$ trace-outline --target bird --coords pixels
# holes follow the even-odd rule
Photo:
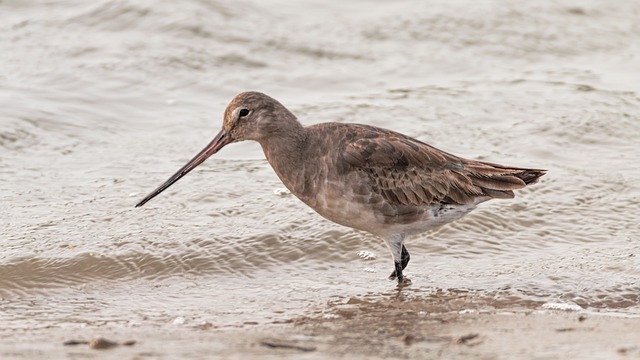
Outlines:
[[[547,170],[514,167],[462,158],[438,149],[426,143],[398,132],[365,124],[329,122],[303,126],[294,114],[274,98],[258,91],[246,91],[235,96],[224,111],[222,128],[210,143],[172,176],[138,203],[136,207],[142,206],[227,145],[245,140],[258,141],[269,164],[289,191],[321,216],[335,223],[380,237],[389,249],[394,265],[390,278],[402,286],[412,282],[402,274],[410,260],[410,255],[405,245],[405,239],[462,218],[479,204],[492,199],[514,198],[514,191],[536,182]]]

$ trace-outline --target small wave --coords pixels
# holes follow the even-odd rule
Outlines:
[[[207,263],[205,258],[196,254],[179,254],[160,256],[142,253],[134,253],[111,257],[98,255],[91,253],[84,253],[68,258],[50,258],[24,257],[5,264],[0,265],[0,293],[5,295],[35,292],[45,292],[52,289],[59,288],[79,287],[86,283],[113,280],[140,278],[156,279],[172,275],[197,271]]]
[[[78,288],[91,283],[140,279],[159,280],[175,276],[218,276],[251,277],[257,271],[266,269],[303,268],[307,271],[326,267],[327,263],[357,261],[356,249],[362,245],[359,236],[332,231],[321,233],[314,233],[312,242],[285,234],[267,234],[248,236],[244,238],[232,235],[222,239],[205,240],[199,239],[189,241],[186,246],[171,250],[167,248],[152,249],[151,252],[130,252],[114,255],[108,255],[86,252],[69,257],[56,258],[22,257],[0,264],[0,296],[30,293],[41,293],[62,288]]]

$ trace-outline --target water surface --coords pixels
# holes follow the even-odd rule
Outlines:
[[[517,166],[549,169],[540,183],[518,192],[515,200],[486,202],[463,220],[407,240],[412,259],[406,274],[414,281],[405,296],[432,299],[440,293],[475,293],[483,308],[538,308],[545,303],[571,302],[589,310],[639,313],[640,232],[637,219],[640,208],[640,112],[638,58],[640,51],[640,5],[634,2],[576,1],[524,3],[518,1],[429,3],[424,1],[325,3],[192,0],[179,3],[151,1],[77,1],[0,1],[0,209],[2,221],[0,261],[0,318],[4,331],[91,326],[166,326],[183,320],[188,324],[213,323],[221,327],[241,326],[247,321],[278,322],[354,295],[374,300],[394,295],[395,283],[386,280],[393,263],[380,239],[327,222],[290,195],[276,194],[281,185],[256,143],[232,144],[144,207],[136,210],[133,205],[197,153],[219,130],[225,105],[239,91],[260,90],[278,99],[308,124],[326,121],[359,122],[394,129],[461,156]],[[363,250],[372,255],[368,260],[358,255]]]

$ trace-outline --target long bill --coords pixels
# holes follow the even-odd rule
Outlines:
[[[192,159],[166,181],[143,199],[135,206],[136,208],[142,206],[156,196],[169,187],[208,158],[219,151],[223,147],[232,141],[231,137],[229,137],[223,128],[211,142]]]

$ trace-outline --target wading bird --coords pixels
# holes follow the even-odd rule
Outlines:
[[[298,198],[322,216],[338,224],[365,231],[382,238],[390,250],[395,268],[389,278],[404,284],[403,270],[411,259],[404,243],[405,238],[459,219],[474,209],[480,203],[495,198],[514,198],[513,191],[534,183],[545,174],[545,170],[519,168],[460,158],[400,133],[368,125],[330,122],[305,127],[298,122],[297,117],[275,99],[258,92],[245,92],[236,96],[225,109],[222,129],[204,149],[176,173],[136,205],[140,207],[173,184],[208,158],[230,143],[248,140],[258,141],[268,161],[285,186]]]

